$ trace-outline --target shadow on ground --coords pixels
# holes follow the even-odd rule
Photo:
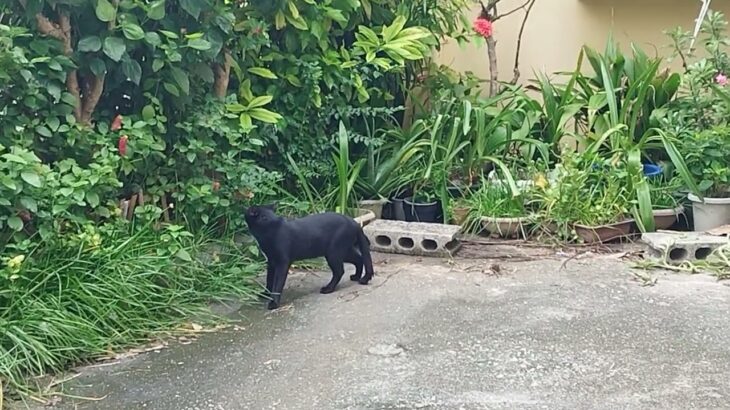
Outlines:
[[[376,277],[369,287],[347,282],[333,295],[320,295],[317,290],[329,279],[327,274],[295,274],[288,283],[283,310],[264,312],[263,305],[241,309],[242,322],[239,329],[204,335],[195,342],[136,357],[117,365],[87,369],[64,388],[66,393],[84,396],[105,396],[103,401],[75,403],[66,397],[57,408],[106,409],[539,409],[647,409],[725,408],[730,402],[730,325],[730,288],[708,277],[661,274],[655,286],[645,287],[635,280],[628,266],[613,255],[596,255],[564,263],[556,258],[498,264],[478,259],[448,261],[377,255]]]

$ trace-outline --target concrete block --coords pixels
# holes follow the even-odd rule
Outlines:
[[[441,257],[448,256],[453,256],[461,246],[460,237],[461,226],[455,225],[450,225],[386,220],[378,219],[364,227],[364,231],[371,243],[371,250],[379,252],[394,253],[412,255]]]
[[[669,264],[677,264],[687,261],[705,260],[716,249],[730,243],[727,237],[722,237],[696,232],[655,232],[642,234],[642,241],[647,245],[650,256],[655,258],[660,259]]]

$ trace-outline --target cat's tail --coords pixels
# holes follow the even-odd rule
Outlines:
[[[357,239],[358,245],[360,251],[365,272],[363,276],[359,281],[360,284],[366,284],[373,278],[374,272],[372,260],[370,252],[370,243],[361,226],[358,231],[358,235]]]

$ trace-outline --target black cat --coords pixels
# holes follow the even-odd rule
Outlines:
[[[324,294],[333,292],[344,274],[344,262],[353,264],[357,270],[349,278],[364,285],[372,279],[373,269],[368,240],[359,224],[353,219],[344,215],[330,212],[312,215],[297,219],[289,220],[275,214],[275,205],[249,207],[245,214],[245,219],[251,232],[267,259],[267,271],[266,288],[271,300],[268,305],[269,310],[278,308],[291,262],[325,256],[333,275],[331,281],[319,291]],[[363,266],[366,272],[363,277]]]

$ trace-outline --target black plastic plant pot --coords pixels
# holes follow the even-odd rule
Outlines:
[[[442,223],[443,219],[442,207],[440,201],[436,201],[424,203],[412,200],[414,198],[407,198],[403,200],[403,205],[406,222]]]
[[[404,200],[400,198],[394,197],[390,200],[389,206],[389,210],[388,219],[395,220],[404,221],[406,220],[404,206]]]
[[[388,205],[388,210],[386,219],[405,221],[404,203],[404,199],[412,196],[412,189],[408,187],[403,187],[399,189],[392,195]]]

